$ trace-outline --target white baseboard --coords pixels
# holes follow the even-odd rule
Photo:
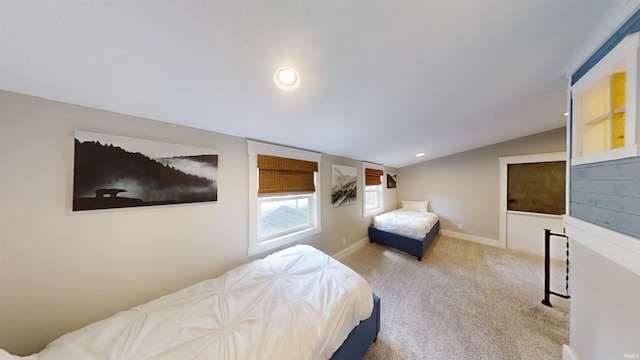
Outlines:
[[[578,360],[578,359],[573,352],[570,346],[568,345],[563,345],[563,352],[562,359],[565,360]]]
[[[473,235],[447,230],[440,229],[440,233],[443,235],[474,242],[486,245],[498,247],[503,247],[500,242],[501,241],[488,238]]]
[[[365,245],[368,241],[368,237],[357,242],[352,245],[333,255],[334,259],[340,260],[346,257],[356,251],[361,247]]]

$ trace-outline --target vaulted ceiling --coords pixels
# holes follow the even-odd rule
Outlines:
[[[567,106],[567,76],[640,6],[632,0],[397,0],[234,0],[125,0],[97,1],[0,0],[0,89],[142,117],[398,167],[565,126]],[[273,84],[275,70],[285,66],[294,68],[301,75],[299,88],[285,92]]]

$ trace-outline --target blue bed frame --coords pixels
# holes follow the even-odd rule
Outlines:
[[[419,261],[421,261],[424,254],[429,245],[439,232],[440,226],[438,221],[427,234],[423,239],[408,236],[370,226],[368,230],[369,240],[371,243],[376,242],[410,254],[416,256]]]
[[[374,307],[370,317],[360,322],[360,324],[354,328],[340,348],[332,355],[331,360],[351,360],[362,359],[366,353],[371,344],[376,341],[380,328],[380,298],[373,294]]]

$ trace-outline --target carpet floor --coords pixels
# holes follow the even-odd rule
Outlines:
[[[511,250],[492,247],[440,235],[431,244],[421,263],[414,257],[378,244],[366,244],[341,260],[368,280],[374,291],[381,299],[381,328],[377,340],[369,349],[364,359],[386,360],[451,359],[561,359],[562,345],[569,343],[569,300],[551,296],[552,308],[540,304],[544,294],[544,261],[542,257]],[[564,293],[565,263],[555,260],[552,265],[551,291]]]

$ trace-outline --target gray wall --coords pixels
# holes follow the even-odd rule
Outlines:
[[[248,157],[245,139],[221,134],[0,91],[0,226],[0,347],[22,354],[38,351],[47,343],[64,333],[196,282],[219,275],[232,268],[248,261]],[[74,129],[217,149],[219,156],[219,189],[217,202],[193,204],[76,212],[71,211],[73,177]],[[371,218],[362,218],[362,186],[359,186],[356,204],[338,208],[330,208],[331,163],[356,166],[361,175],[361,161],[322,155],[322,233],[304,241],[332,255],[365,238]],[[397,191],[385,192],[387,207],[392,209],[397,202]]]
[[[494,240],[499,240],[499,193],[500,189],[499,164],[498,157],[566,151],[566,138],[565,127],[546,132],[425,162],[399,169],[398,180],[399,200],[430,200],[430,208],[440,216],[442,229]],[[463,230],[456,228],[457,224],[463,224]]]

